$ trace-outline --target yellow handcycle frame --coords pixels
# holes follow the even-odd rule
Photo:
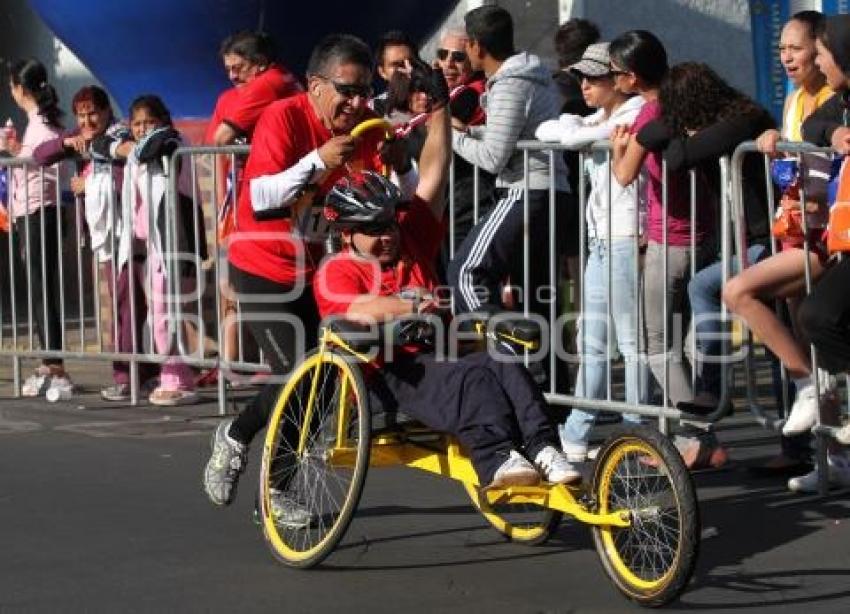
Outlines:
[[[368,467],[406,466],[459,481],[480,513],[498,531],[512,540],[535,545],[547,539],[564,513],[591,527],[596,547],[608,576],[626,596],[644,605],[663,605],[681,593],[691,576],[698,548],[699,515],[692,483],[677,451],[663,434],[633,426],[614,433],[600,452],[592,484],[573,486],[543,483],[536,486],[482,488],[471,461],[453,436],[410,424],[392,432],[369,430],[367,391],[357,363],[372,363],[372,357],[363,353],[340,332],[328,327],[321,329],[318,347],[292,373],[280,393],[267,432],[260,478],[260,511],[265,537],[275,556],[290,566],[310,567],[322,561],[335,547],[356,511]],[[277,444],[278,423],[285,414],[287,399],[306,397],[306,406],[298,421],[302,426],[292,454],[308,460],[312,453],[307,438],[315,419],[319,381],[329,381],[322,378],[322,368],[333,364],[345,374],[335,383],[333,418],[325,427],[330,445],[320,450],[322,464],[353,470],[353,488],[346,496],[335,520],[322,540],[306,548],[293,548],[282,534],[271,507],[269,476]],[[640,530],[646,514],[650,519],[659,512],[653,504],[641,509],[608,508],[613,502],[609,495],[615,472],[627,454],[664,463],[664,473],[674,486],[675,507],[679,515],[674,556],[659,577],[647,578],[632,569],[632,559],[621,556],[617,532],[632,527]],[[539,517],[513,524],[509,518],[526,511],[525,504],[540,508]],[[479,339],[510,339],[511,333],[477,329]],[[534,344],[517,336],[511,341],[529,349]],[[350,429],[358,424],[358,437],[352,437]],[[364,416],[363,422],[354,420],[354,412]]]
[[[370,467],[406,466],[456,480],[464,484],[468,491],[478,490],[489,505],[527,503],[565,513],[585,524],[614,527],[627,527],[631,525],[630,513],[625,510],[616,510],[602,514],[590,510],[579,500],[587,491],[585,486],[568,486],[557,484],[542,484],[538,486],[530,486],[480,489],[480,482],[469,458],[461,448],[454,437],[443,433],[434,433],[437,444],[432,439],[427,446],[416,443],[415,439],[424,437],[428,432],[403,430],[398,433],[378,434],[371,439]],[[330,346],[338,348],[364,362],[370,362],[370,358],[356,350],[336,333],[328,328],[323,328],[319,339],[319,353],[325,352]],[[353,466],[357,448],[333,447],[328,463],[343,466]],[[339,415],[337,441],[346,441],[342,434],[349,421],[348,408],[344,390],[340,397],[344,402]],[[308,414],[305,418],[305,423],[309,422],[317,378],[313,378],[314,384],[308,400]],[[523,530],[506,527],[504,531],[510,538],[512,530]],[[303,435],[299,445],[299,452],[303,451]]]

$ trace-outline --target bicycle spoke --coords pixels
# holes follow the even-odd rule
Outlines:
[[[354,478],[354,467],[330,464],[330,455],[334,448],[342,444],[336,441],[338,413],[345,403],[352,405],[349,421],[349,432],[357,432],[357,419],[356,396],[352,395],[343,403],[340,398],[343,378],[349,378],[341,367],[332,362],[326,362],[299,380],[291,391],[279,425],[270,473],[270,482],[286,493],[287,499],[304,508],[313,520],[306,526],[296,527],[278,524],[277,529],[282,539],[295,551],[306,552],[320,544],[334,528],[348,498]],[[307,404],[315,381],[314,406],[308,412]],[[304,447],[299,453],[298,448],[302,430],[307,430],[303,437]]]
[[[633,524],[626,528],[612,530],[613,540],[622,561],[633,573],[644,580],[653,581],[663,577],[671,568],[675,561],[680,537],[680,520],[671,478],[661,469],[661,459],[647,450],[633,450],[625,453],[612,472],[606,506],[608,510],[630,510]]]

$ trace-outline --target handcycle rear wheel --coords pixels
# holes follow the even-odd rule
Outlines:
[[[598,455],[593,480],[593,490],[600,515],[621,510],[629,512],[630,527],[595,526],[592,530],[595,545],[604,569],[622,593],[642,605],[654,607],[664,605],[679,595],[691,577],[698,553],[700,524],[698,507],[693,482],[677,450],[662,433],[646,427],[634,426],[620,429],[609,438]]]
[[[557,528],[562,520],[562,513],[554,510],[527,503],[500,503],[491,505],[479,488],[464,481],[463,485],[474,506],[484,517],[494,529],[513,542],[535,545],[544,543]]]
[[[346,531],[360,498],[369,461],[371,428],[367,393],[359,368],[340,352],[328,349],[309,354],[293,372],[282,389],[270,419],[263,451],[260,477],[259,508],[265,539],[276,558],[289,566],[310,567],[319,563],[332,551]],[[276,496],[287,505],[309,511],[309,523],[287,524],[279,512],[285,506],[272,507],[271,496]],[[286,498],[278,497],[282,491]]]

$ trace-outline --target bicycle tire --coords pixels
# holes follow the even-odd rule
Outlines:
[[[596,461],[592,489],[599,513],[608,513],[620,509],[628,509],[632,522],[630,527],[594,526],[592,532],[595,546],[605,571],[623,595],[643,606],[659,607],[668,603],[681,593],[692,575],[698,554],[700,531],[699,511],[693,482],[677,450],[667,438],[657,430],[642,426],[631,426],[618,429],[603,446]]]
[[[464,489],[472,501],[473,505],[496,531],[512,542],[521,543],[528,545],[538,545],[546,542],[559,525],[563,516],[561,512],[532,504],[499,504],[494,507],[484,497],[480,489],[476,486],[467,482],[463,482]]]
[[[360,370],[349,357],[336,350],[309,353],[283,386],[270,419],[264,446],[260,474],[259,504],[264,537],[274,556],[286,565],[307,568],[317,565],[331,553],[345,533],[359,502],[369,462],[371,427],[367,393]],[[274,491],[284,489],[289,500],[309,512],[310,522],[305,526],[286,526],[281,514],[275,514],[271,501]],[[347,449],[349,461],[328,462],[341,447]],[[349,415],[346,424],[341,424],[340,412],[344,407]]]

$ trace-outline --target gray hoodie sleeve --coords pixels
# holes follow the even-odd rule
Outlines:
[[[529,102],[526,81],[519,79],[503,79],[493,83],[487,94],[486,122],[482,138],[476,138],[472,135],[453,131],[453,148],[455,152],[469,162],[492,174],[497,174],[505,167],[514,151],[517,142],[526,122],[527,110]]]

